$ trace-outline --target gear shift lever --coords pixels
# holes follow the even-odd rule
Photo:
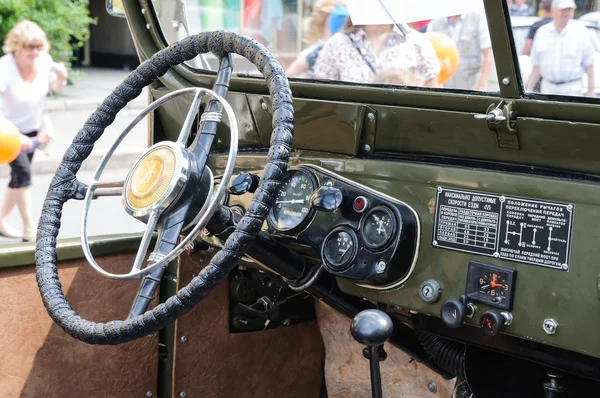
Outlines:
[[[353,319],[351,325],[351,333],[355,340],[360,343],[367,346],[363,352],[365,356],[370,362],[370,370],[372,394],[373,398],[382,398],[382,389],[379,362],[384,360],[388,357],[383,349],[383,345],[390,337],[393,331],[393,324],[391,318],[381,310],[370,309],[359,312]]]

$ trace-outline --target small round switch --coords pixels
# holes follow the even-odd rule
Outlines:
[[[235,177],[229,188],[229,192],[233,195],[242,195],[246,193],[254,193],[259,183],[259,176],[249,173],[241,173]]]
[[[466,317],[467,313],[466,306],[458,300],[454,299],[449,299],[443,303],[440,313],[441,318],[445,325],[452,328],[457,328],[462,325]]]
[[[324,185],[314,191],[310,198],[310,205],[317,210],[327,212],[331,212],[337,209],[341,204],[344,198],[343,194],[340,189],[330,186]]]
[[[485,335],[490,336],[495,336],[499,333],[502,326],[506,325],[510,325],[512,322],[512,315],[508,312],[502,312],[500,315],[497,311],[490,310],[483,313],[480,318],[480,325],[482,328]]]
[[[427,303],[434,303],[438,301],[441,295],[441,287],[437,281],[433,280],[427,280],[420,284],[419,291],[419,295],[422,300]]]
[[[470,303],[467,303],[467,298],[465,295],[461,295],[458,300],[454,299],[450,299],[444,302],[440,310],[440,315],[443,322],[446,326],[453,328],[457,328],[463,324],[466,317],[471,318],[474,314],[476,307]]]

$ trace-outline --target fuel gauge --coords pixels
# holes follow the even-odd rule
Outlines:
[[[339,272],[348,268],[354,259],[358,250],[358,243],[356,233],[351,229],[347,227],[338,227],[331,231],[324,241],[322,248],[322,255],[325,265],[334,271]]]

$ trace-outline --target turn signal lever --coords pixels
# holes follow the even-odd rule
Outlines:
[[[391,337],[393,330],[393,325],[392,321],[388,315],[382,311],[374,309],[369,309],[360,312],[354,317],[351,326],[351,333],[355,340],[360,343],[367,346],[363,351],[363,355],[370,361],[370,370],[372,394],[373,398],[382,398],[382,388],[379,362],[386,359],[387,355],[383,349],[383,345]]]

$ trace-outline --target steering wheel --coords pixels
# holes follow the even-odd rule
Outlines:
[[[191,310],[203,298],[232,270],[251,245],[273,205],[275,195],[286,171],[292,143],[294,114],[289,83],[280,64],[265,46],[250,38],[233,32],[215,31],[191,36],[158,52],[132,72],[103,102],[89,118],[66,151],[46,194],[38,229],[36,248],[36,277],[43,302],[51,318],[71,336],[87,343],[109,345],[124,343],[155,332]],[[146,310],[149,291],[152,295],[168,261],[178,255],[198,234],[213,214],[232,173],[237,151],[237,125],[233,111],[224,98],[229,84],[232,66],[232,53],[243,55],[265,76],[273,106],[273,129],[267,161],[250,206],[220,250],[200,273],[174,295],[151,310]],[[97,323],[82,318],[69,304],[62,290],[58,275],[56,245],[63,205],[68,199],[86,198],[82,220],[82,241],[86,257],[92,266],[103,275],[123,279],[143,277],[138,294],[140,306],[135,301],[129,319]],[[126,104],[139,95],[144,87],[166,73],[168,69],[209,51],[222,59],[214,91],[196,88],[179,90],[153,103],[140,114],[116,141],[100,163],[89,186],[77,181],[76,174],[96,142]],[[123,193],[125,207],[129,214],[147,223],[133,267],[128,274],[111,274],[101,269],[94,261],[88,246],[85,228],[89,204],[93,197],[118,194]],[[153,145],[138,160],[123,183],[100,183],[100,174],[116,147],[137,121],[167,100],[190,90],[197,92],[176,143],[166,141]],[[212,175],[205,163],[224,108],[228,117],[232,138],[228,161],[221,184],[214,195]],[[191,145],[186,148],[188,135],[203,94],[213,97],[200,119],[199,132]],[[155,228],[158,232],[157,243],[144,269],[142,263]],[[183,229],[193,223],[192,229],[181,242],[177,241]]]

